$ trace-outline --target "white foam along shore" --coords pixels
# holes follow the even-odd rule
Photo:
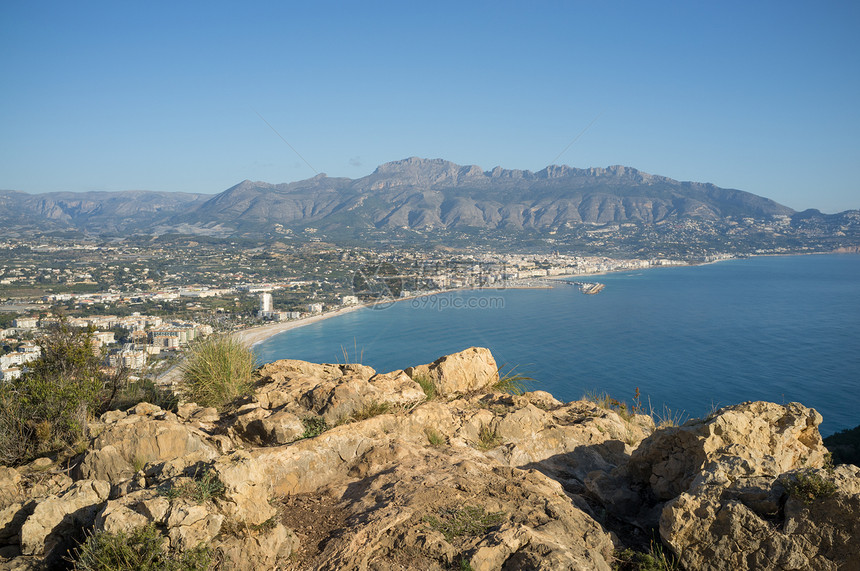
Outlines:
[[[277,334],[324,320],[346,314],[368,306],[370,304],[357,304],[322,313],[284,322],[280,322],[254,327],[239,331],[233,334],[235,338],[247,346],[252,347]]]
[[[235,332],[233,335],[246,346],[252,347],[278,334],[327,319],[340,316],[379,303],[387,303],[404,301],[429,295],[435,295],[457,291],[479,290],[486,289],[499,289],[491,287],[462,287],[428,292],[424,292],[394,300],[388,300],[381,302],[370,302],[353,305],[322,313],[288,321],[258,326]],[[583,273],[561,274],[554,276],[550,276],[540,279],[556,281],[568,278],[597,276],[626,271],[631,269],[624,269],[590,273]],[[520,289],[515,284],[501,289]],[[704,265],[725,260],[717,260],[701,264]]]
[[[258,326],[235,332],[234,336],[248,347],[252,347],[278,334],[327,319],[339,316],[380,303],[388,303],[404,301],[421,297],[459,291],[490,289],[499,289],[491,287],[463,287],[427,292],[423,292],[394,300],[362,303],[293,320]],[[587,273],[560,274],[555,276],[549,276],[539,279],[551,281],[562,280],[569,278],[584,278],[628,271],[633,271],[629,268],[624,269]],[[731,257],[712,261],[686,265],[708,265],[736,258]],[[511,285],[504,289],[521,289],[535,286],[521,286]],[[646,269],[654,269],[657,267],[651,267]]]
[[[400,302],[424,296],[465,290],[474,288],[455,288],[453,289],[441,290],[430,292],[425,292],[392,300],[361,303],[293,320],[258,326],[235,332],[234,337],[247,346],[252,347],[278,334],[324,320],[342,315],[380,303],[385,304]]]

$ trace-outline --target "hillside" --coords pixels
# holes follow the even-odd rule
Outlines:
[[[649,415],[607,399],[562,403],[543,391],[507,395],[488,349],[471,348],[427,364],[382,374],[360,364],[337,365],[285,360],[263,365],[254,393],[223,414],[188,403],[169,410],[143,402],[126,411],[109,411],[92,424],[89,447],[66,461],[43,457],[17,468],[0,467],[0,569],[56,568],[74,544],[95,533],[89,545],[127,544],[143,532],[153,546],[207,563],[194,568],[246,570],[425,570],[472,569],[476,571],[652,569],[655,559],[676,558],[680,569],[703,571],[778,569],[855,569],[860,545],[860,469],[851,465],[829,466],[818,428],[822,416],[798,403],[751,402],[726,407],[680,426],[657,425]]]
[[[723,189],[709,184],[682,182],[621,166],[589,169],[577,169],[565,166],[552,166],[536,172],[497,168],[485,172],[475,165],[463,166],[439,159],[429,160],[415,157],[382,165],[370,175],[359,179],[329,178],[323,175],[295,183],[276,185],[259,182],[244,181],[180,216],[175,220],[203,227],[214,222],[241,228],[252,225],[272,225],[319,224],[325,227],[355,225],[385,229],[477,228],[522,230],[527,229],[547,230],[567,225],[636,222],[651,224],[672,218],[696,217],[718,219],[728,216],[770,217],[776,215],[792,215],[794,211],[771,200],[738,190]]]
[[[785,253],[835,250],[860,246],[860,210],[827,215],[815,210],[796,212],[767,198],[706,183],[683,182],[622,166],[582,169],[553,165],[537,172],[458,165],[444,160],[411,158],[380,165],[372,174],[358,179],[334,178],[321,174],[306,180],[279,184],[246,180],[216,195],[140,191],[30,194],[0,190],[0,237],[30,237],[34,235],[121,237],[183,234],[222,239],[321,241],[373,247],[381,245],[466,248],[485,247],[497,250],[572,251],[586,255],[704,259],[716,254]]]

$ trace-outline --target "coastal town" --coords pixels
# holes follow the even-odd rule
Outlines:
[[[459,289],[550,287],[556,278],[684,264],[671,259],[617,259],[601,256],[546,255],[429,253],[418,251],[394,251],[344,248],[325,244],[307,244],[298,249],[233,247],[215,244],[189,243],[183,247],[146,249],[136,245],[43,240],[39,242],[9,241],[0,244],[0,380],[15,379],[40,352],[38,338],[63,318],[71,326],[90,329],[95,346],[104,353],[104,367],[123,367],[137,375],[157,376],[167,370],[193,341],[216,332],[241,332],[241,338],[250,345],[283,330],[371,304]],[[601,284],[586,284],[583,293],[600,292]]]

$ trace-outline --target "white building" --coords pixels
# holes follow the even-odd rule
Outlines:
[[[0,371],[0,380],[5,381],[10,381],[19,378],[21,374],[21,370],[18,368],[2,368]]]
[[[33,329],[37,328],[38,318],[34,317],[21,317],[23,318],[18,318],[13,321],[13,327],[20,329]]]
[[[323,304],[321,303],[312,303],[307,306],[308,308],[308,312],[313,314],[316,313],[322,313],[323,311]]]
[[[258,313],[262,317],[266,316],[266,314],[270,314],[273,310],[272,294],[265,292],[260,294],[259,298],[260,300],[260,308]]]

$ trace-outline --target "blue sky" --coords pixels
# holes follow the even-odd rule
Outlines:
[[[581,167],[621,164],[682,180],[695,180],[754,192],[800,210],[812,207],[831,212],[860,207],[860,18],[859,2],[594,2],[321,2],[38,2],[7,0],[0,4],[0,188],[31,192],[140,189],[216,193],[248,178],[276,183],[305,179],[318,172],[355,178],[369,174],[378,164],[411,156],[447,159],[461,164],[539,170],[554,160],[581,131],[592,124],[555,162]],[[269,122],[311,166],[298,157],[259,116]]]

